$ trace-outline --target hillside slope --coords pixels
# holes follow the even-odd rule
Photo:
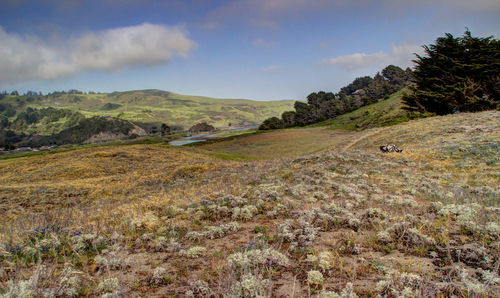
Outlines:
[[[339,116],[334,118],[314,125],[315,126],[328,126],[334,129],[354,130],[393,125],[404,122],[409,120],[408,112],[402,109],[403,105],[402,100],[403,93],[408,92],[406,87],[403,89],[394,93],[387,99],[382,99],[377,102],[360,108],[354,111]]]
[[[336,297],[337,292],[344,296],[381,297],[496,297],[500,291],[498,275],[500,228],[500,111],[489,111],[420,119],[388,127],[345,132],[349,136],[337,142],[338,134],[326,135],[327,128],[304,128],[304,133],[322,130],[321,139],[331,139],[330,146],[315,154],[278,155],[268,160],[232,160],[199,147],[189,148],[155,145],[108,146],[40,156],[0,160],[0,293],[15,293],[22,287],[32,296],[49,293],[53,296],[121,296],[193,296]],[[394,143],[403,149],[402,153],[382,153],[377,146],[387,142]],[[284,147],[292,147],[298,142],[293,136],[274,139]],[[263,137],[293,129],[259,134]]]
[[[48,107],[62,108],[80,112],[88,117],[109,115],[131,121],[165,123],[171,126],[181,126],[186,129],[198,122],[206,122],[217,127],[226,127],[230,122],[233,126],[243,124],[250,125],[257,125],[266,118],[279,115],[283,112],[292,108],[294,101],[256,101],[241,99],[221,99],[197,96],[182,95],[158,90],[140,90],[138,91],[117,92],[100,94],[55,94],[47,96],[30,96],[30,100],[23,96],[8,96],[3,99],[2,103],[9,103],[20,112],[27,107],[37,108]]]

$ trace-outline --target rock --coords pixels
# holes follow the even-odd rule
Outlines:
[[[385,153],[397,152],[399,153],[403,151],[403,149],[397,148],[398,147],[394,144],[388,144],[380,146],[380,150]]]

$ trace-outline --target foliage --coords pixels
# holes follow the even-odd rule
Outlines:
[[[9,127],[10,123],[7,117],[3,115],[0,114],[0,129],[3,129]]]
[[[69,144],[80,143],[86,140],[92,136],[102,132],[109,132],[119,134],[128,134],[133,128],[133,124],[128,121],[115,118],[95,117],[90,118],[86,118],[80,121],[78,125],[62,131],[54,137],[54,141],[58,144]]]
[[[278,129],[283,128],[285,127],[284,122],[280,119],[276,117],[272,117],[267,119],[260,125],[259,130]]]
[[[122,105],[114,103],[108,103],[104,104],[101,108],[101,110],[106,111],[114,110],[120,108]]]
[[[28,107],[24,112],[19,113],[14,121],[14,125],[32,124],[37,123],[43,121],[47,122],[45,123],[55,122],[62,118],[69,117],[73,116],[75,114],[80,117],[84,116],[77,112],[74,112],[68,109],[58,109],[50,107],[46,108],[39,109],[35,109]]]
[[[404,97],[404,101],[408,106],[408,110],[413,111],[434,113],[439,115],[467,111],[479,111],[498,108],[500,104],[500,41],[491,37],[473,37],[468,29],[462,37],[455,37],[448,33],[443,37],[439,37],[434,45],[424,46],[426,56],[417,55],[414,77],[416,85],[411,89],[412,93]]]
[[[206,123],[207,122],[201,122],[203,123],[198,123],[192,126],[189,130],[189,132],[195,133],[199,132],[203,132],[214,131],[215,129],[216,128],[211,125]]]
[[[19,142],[26,136],[23,134],[18,134],[11,130],[6,130],[2,129],[1,131],[0,129],[0,147],[4,147],[8,149],[11,148],[15,148],[14,144]]]
[[[161,126],[161,135],[164,136],[170,134],[171,128],[169,126],[164,123],[162,123]]]
[[[16,114],[16,110],[15,109],[11,104],[7,103],[0,103],[0,113],[7,117],[11,117],[15,115]]]
[[[365,77],[360,77],[356,78],[353,82],[346,86],[340,89],[340,94],[349,95],[353,93],[357,90],[365,88],[371,83],[372,79],[372,78],[368,76],[363,76]]]
[[[412,113],[403,109],[402,96],[409,91],[407,86],[399,91],[394,93],[382,100],[376,103],[361,107],[351,112],[347,113],[317,124],[317,126],[328,126],[333,129],[352,130],[365,129],[377,127],[389,126],[408,121],[412,119],[426,116],[418,113]]]
[[[338,94],[323,91],[312,93],[307,97],[307,103],[297,101],[294,105],[295,111],[283,112],[281,119],[274,117],[265,120],[259,128],[261,130],[275,129],[280,128],[298,126],[304,126],[324,121],[350,112],[359,108],[376,102],[380,99],[384,98],[408,85],[411,77],[411,70],[407,69],[406,71],[394,65],[390,65],[382,71],[382,76],[379,72],[372,78],[368,76],[357,78],[350,84],[342,88]]]

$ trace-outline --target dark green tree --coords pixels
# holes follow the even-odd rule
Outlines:
[[[384,78],[388,81],[388,83],[396,89],[400,89],[410,84],[412,77],[412,73],[411,69],[407,68],[408,69],[404,70],[399,67],[392,65],[390,65],[381,71]]]
[[[161,126],[161,135],[164,136],[169,135],[171,130],[169,126],[164,123],[162,123]]]
[[[0,114],[0,130],[3,129],[8,128],[10,124],[10,123],[7,117],[3,115]]]
[[[394,86],[379,73],[378,72],[368,86],[364,89],[368,98],[364,100],[364,105],[369,104],[375,102],[379,99],[384,97],[384,95],[393,93],[399,89]]]
[[[462,37],[457,38],[448,33],[443,37],[438,38],[435,44],[423,47],[425,51],[425,56],[417,55],[414,77],[415,86],[411,87],[412,92],[403,98],[408,110],[418,112],[426,112],[441,115],[455,112],[472,111],[479,111],[498,108],[500,104],[500,42],[492,37],[481,38],[472,36],[468,29]]]
[[[295,121],[295,125],[299,126],[303,126],[314,123],[316,120],[315,110],[314,107],[306,103],[297,101],[296,103],[295,101],[294,107],[296,111]]]
[[[284,128],[284,125],[282,120],[276,117],[272,117],[267,119],[260,125],[259,130],[264,130],[277,129]]]
[[[284,127],[292,127],[296,125],[295,119],[296,115],[296,112],[292,111],[285,111],[287,112],[283,112],[281,117]]]

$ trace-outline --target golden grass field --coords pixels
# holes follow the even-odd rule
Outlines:
[[[312,128],[295,128],[272,131],[268,131],[253,135],[241,137],[226,141],[209,144],[200,144],[195,147],[210,151],[262,159],[271,159],[309,154],[315,153],[333,147],[342,147],[343,144],[347,144],[352,137],[358,135],[356,132],[342,131],[336,131],[323,127],[314,127]]]
[[[161,145],[136,145],[96,147],[54,154],[0,160],[0,295],[47,296],[160,297],[164,296],[283,297],[413,297],[496,297],[500,291],[499,267],[500,263],[500,111],[478,112],[415,120],[394,126],[355,132],[338,131],[321,127],[281,130],[240,137],[223,142],[183,148]],[[383,154],[377,147],[394,142],[404,152]]]

